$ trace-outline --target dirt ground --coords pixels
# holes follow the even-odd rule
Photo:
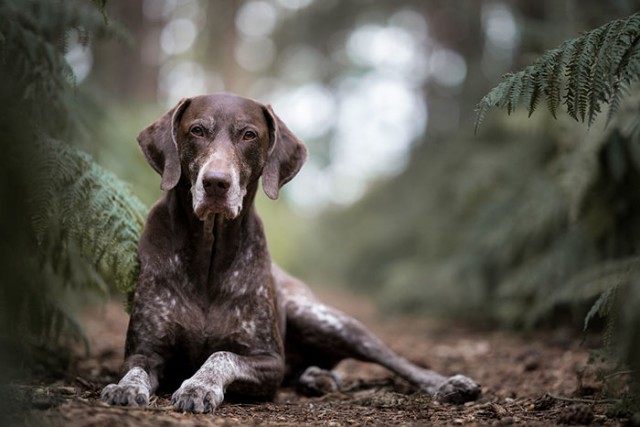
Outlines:
[[[416,363],[448,374],[463,373],[482,384],[482,394],[478,401],[460,405],[440,404],[378,366],[347,360],[337,367],[344,381],[340,392],[317,398],[304,397],[284,388],[273,402],[251,403],[224,402],[213,414],[195,415],[175,412],[169,405],[169,394],[153,398],[149,409],[130,409],[106,406],[99,399],[100,390],[108,383],[117,381],[128,317],[119,303],[114,302],[99,310],[90,310],[86,315],[91,344],[91,357],[81,357],[64,380],[26,385],[32,408],[15,421],[27,425],[76,426],[348,426],[461,425],[522,425],[533,426],[572,425],[624,425],[628,420],[612,415],[611,405],[599,400],[601,391],[594,375],[594,368],[587,365],[588,351],[566,330],[524,335],[453,324],[448,322],[380,315],[368,302],[347,294],[333,292],[321,295],[322,299],[361,320],[394,349]]]

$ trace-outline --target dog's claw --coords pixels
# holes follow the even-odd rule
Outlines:
[[[136,385],[125,385],[111,384],[106,386],[101,393],[101,399],[105,402],[111,405],[143,407],[149,405],[149,394],[146,388]]]
[[[224,396],[222,391],[215,386],[207,386],[186,380],[182,385],[172,396],[171,403],[180,412],[206,413],[211,412],[223,401]]]

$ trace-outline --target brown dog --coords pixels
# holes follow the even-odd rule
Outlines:
[[[150,211],[139,245],[141,272],[134,299],[127,336],[122,380],[103,389],[102,399],[112,404],[144,406],[160,384],[178,388],[171,401],[179,411],[207,412],[217,408],[227,392],[250,399],[272,398],[283,380],[291,381],[308,393],[319,394],[338,389],[338,380],[329,370],[342,359],[352,358],[380,364],[442,401],[461,402],[477,398],[481,389],[474,381],[461,375],[446,378],[435,372],[417,367],[393,352],[355,320],[317,301],[306,285],[288,275],[271,263],[262,225],[253,205],[260,177],[266,194],[273,199],[277,199],[280,187],[295,176],[306,159],[306,148],[268,107],[250,99],[228,94],[217,94],[186,99],[139,134],[138,141],[148,162],[162,177],[163,196]]]

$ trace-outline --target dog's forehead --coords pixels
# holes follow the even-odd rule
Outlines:
[[[245,122],[253,123],[257,124],[262,123],[266,124],[263,108],[262,104],[248,98],[230,94],[214,94],[193,97],[189,106],[185,112],[185,118],[189,120],[202,119],[212,120],[217,123],[224,122],[230,123]]]

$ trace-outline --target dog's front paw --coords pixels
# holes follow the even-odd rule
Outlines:
[[[145,387],[140,385],[132,384],[121,385],[117,384],[110,384],[105,387],[101,393],[101,399],[111,405],[142,407],[149,405],[149,390]]]
[[[455,375],[450,377],[442,384],[438,388],[434,396],[435,399],[442,402],[459,404],[474,400],[480,395],[481,389],[480,385],[471,379],[462,375]]]
[[[199,381],[189,380],[185,380],[181,386],[172,396],[171,404],[175,406],[178,411],[200,413],[212,412],[224,399],[224,394],[222,388],[216,385],[206,385]]]

